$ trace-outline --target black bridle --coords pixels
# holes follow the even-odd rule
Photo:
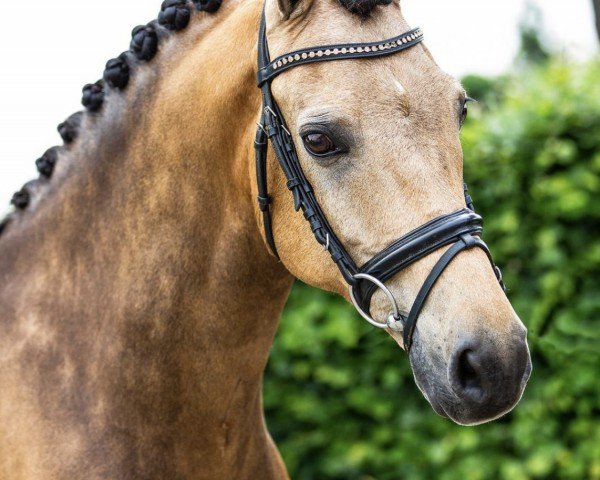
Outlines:
[[[423,41],[421,29],[415,29],[396,37],[379,42],[322,46],[295,51],[270,60],[266,31],[266,19],[263,11],[258,40],[258,85],[262,90],[263,106],[261,119],[255,140],[258,201],[262,213],[267,242],[274,254],[278,256],[273,234],[267,180],[267,148],[269,139],[280,165],[287,179],[287,187],[292,191],[296,211],[301,210],[311,227],[316,239],[330,254],[350,288],[350,296],[361,316],[377,327],[403,331],[405,349],[410,349],[417,320],[429,294],[438,279],[449,264],[461,251],[476,247],[485,251],[500,283],[504,289],[500,270],[494,264],[488,247],[480,238],[482,231],[482,218],[476,214],[465,183],[465,200],[467,208],[439,217],[410,232],[376,255],[359,268],[336,235],[322,210],[311,186],[302,169],[292,136],[271,91],[271,81],[281,73],[294,67],[310,63],[349,59],[378,57],[395,54],[413,47]],[[383,283],[399,272],[420,259],[441,248],[451,245],[435,265],[421,288],[407,317],[400,316],[394,298]],[[381,288],[391,301],[394,310],[385,324],[376,321],[369,315],[371,299],[377,288]]]

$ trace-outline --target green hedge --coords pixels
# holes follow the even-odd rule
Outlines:
[[[265,377],[265,405],[268,424],[294,479],[432,479],[451,480],[600,479],[600,138],[600,63],[573,65],[555,61],[544,67],[502,80],[502,91],[491,105],[476,107],[462,135],[466,158],[465,172],[478,208],[486,220],[485,236],[504,272],[514,306],[528,327],[535,371],[521,403],[514,412],[500,421],[474,428],[460,427],[435,415],[414,384],[406,357],[385,333],[369,328],[346,303],[333,295],[297,284],[286,309]]]

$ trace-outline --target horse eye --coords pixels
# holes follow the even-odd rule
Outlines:
[[[468,97],[466,97],[462,105],[462,109],[460,117],[460,127],[462,127],[466,120],[468,115],[468,104],[471,102],[475,102],[477,101],[472,98]]]
[[[303,136],[303,140],[305,148],[312,154],[316,156],[321,156],[329,154],[338,151],[333,141],[325,134],[316,132],[314,133],[310,133]]]
[[[467,118],[468,114],[468,108],[466,103],[465,103],[462,110],[460,120],[460,126],[462,127],[464,124]]]

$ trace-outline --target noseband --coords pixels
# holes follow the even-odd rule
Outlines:
[[[374,326],[403,332],[405,350],[410,351],[417,320],[431,290],[445,269],[461,251],[477,247],[485,252],[502,287],[504,287],[500,270],[494,264],[488,247],[480,238],[483,220],[475,211],[465,183],[464,189],[466,208],[439,217],[408,233],[379,253],[359,268],[336,235],[328,221],[301,166],[291,133],[272,94],[271,83],[279,74],[297,66],[312,63],[338,60],[381,57],[398,53],[422,43],[423,35],[420,29],[415,29],[396,37],[378,42],[331,45],[297,50],[270,60],[266,31],[266,19],[263,11],[259,33],[258,48],[258,85],[262,90],[263,110],[255,140],[258,201],[262,215],[267,241],[273,253],[278,257],[272,227],[270,212],[271,199],[268,193],[267,180],[267,148],[269,139],[287,180],[287,187],[292,192],[296,211],[301,210],[309,223],[317,242],[327,250],[349,286],[351,300],[361,316]],[[394,297],[384,283],[396,274],[426,256],[446,246],[450,246],[432,269],[420,290],[407,317],[401,315]],[[392,305],[392,311],[385,324],[374,320],[369,312],[372,297],[378,288],[384,292]]]

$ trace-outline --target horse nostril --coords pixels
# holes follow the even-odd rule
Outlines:
[[[507,337],[507,342],[500,343],[494,338],[490,338],[481,333],[478,338],[459,339],[447,362],[445,397],[439,396],[438,402],[443,404],[444,413],[454,412],[463,424],[471,424],[487,419],[495,418],[509,411],[519,399],[531,371],[529,351],[524,337],[517,332]]]
[[[486,396],[486,391],[483,377],[485,374],[477,348],[473,346],[459,348],[450,361],[449,378],[452,388],[457,395],[462,398],[477,402],[482,402]]]
[[[475,368],[471,359],[475,354],[470,350],[465,350],[459,357],[457,370],[458,382],[463,389],[472,388],[481,388],[481,383],[480,378]]]

